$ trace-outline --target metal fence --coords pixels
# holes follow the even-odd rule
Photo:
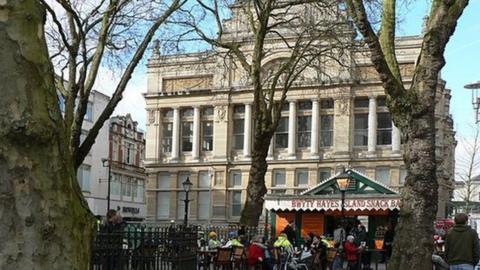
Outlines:
[[[138,225],[128,225],[120,230],[111,231],[100,229],[94,240],[92,248],[92,257],[91,270],[155,270],[196,269],[197,247],[198,231],[196,226],[188,227],[177,225],[172,225],[164,227],[150,227]]]

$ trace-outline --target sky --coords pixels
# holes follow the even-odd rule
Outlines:
[[[480,80],[480,21],[478,17],[480,13],[480,0],[471,0],[459,21],[455,32],[448,43],[445,54],[446,64],[442,71],[441,77],[448,83],[446,87],[452,90],[451,109],[458,143],[456,153],[457,157],[465,155],[465,141],[472,140],[475,115],[471,102],[471,90],[464,89],[464,85],[471,82]],[[142,93],[146,92],[147,82],[145,61],[151,54],[147,52],[142,63],[138,66],[129,83],[122,99],[113,115],[130,113],[141,129],[145,130],[146,117],[145,104]],[[429,13],[430,0],[412,0],[408,6],[399,6],[400,16],[400,23],[397,29],[397,35],[417,35],[421,32],[424,16]],[[110,96],[119,79],[119,74],[102,69],[99,77],[94,88]],[[457,171],[463,166],[460,161],[456,163]]]

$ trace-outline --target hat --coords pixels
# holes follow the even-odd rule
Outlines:
[[[211,238],[216,237],[217,236],[216,232],[212,231],[207,235]]]

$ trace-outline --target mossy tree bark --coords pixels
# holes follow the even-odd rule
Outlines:
[[[431,255],[433,251],[433,222],[436,216],[438,199],[438,184],[436,175],[435,144],[435,95],[440,71],[445,64],[444,55],[445,47],[449,39],[454,32],[457,22],[463,11],[468,4],[467,0],[450,1],[446,0],[432,0],[432,6],[420,54],[418,58],[412,82],[409,87],[405,87],[401,78],[395,54],[395,0],[383,0],[382,22],[379,38],[374,32],[368,20],[363,1],[359,0],[347,0],[348,10],[371,52],[371,60],[381,79],[387,96],[387,103],[394,122],[400,129],[403,135],[405,151],[403,156],[408,174],[405,183],[405,187],[402,193],[402,203],[400,213],[400,221],[396,229],[396,235],[393,246],[393,254],[389,266],[390,270],[416,269],[423,270],[432,270]]]
[[[57,100],[53,70],[49,60],[44,35],[45,12],[36,0],[5,0],[0,2],[0,81],[0,94],[0,228],[0,269],[87,269],[90,257],[90,244],[95,221],[78,187],[73,162],[68,147]]]

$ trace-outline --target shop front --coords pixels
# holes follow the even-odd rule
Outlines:
[[[382,239],[389,226],[392,230],[397,221],[400,204],[400,196],[396,191],[352,169],[343,172],[349,175],[348,184],[342,192],[337,182],[340,173],[326,180],[298,195],[267,195],[264,207],[269,211],[272,233],[276,235],[282,232],[287,225],[291,224],[296,231],[297,239],[301,239],[310,233],[332,237],[335,229],[339,226],[344,227],[347,235],[353,227],[360,222],[366,227],[369,238],[369,244],[373,245],[375,239]]]

